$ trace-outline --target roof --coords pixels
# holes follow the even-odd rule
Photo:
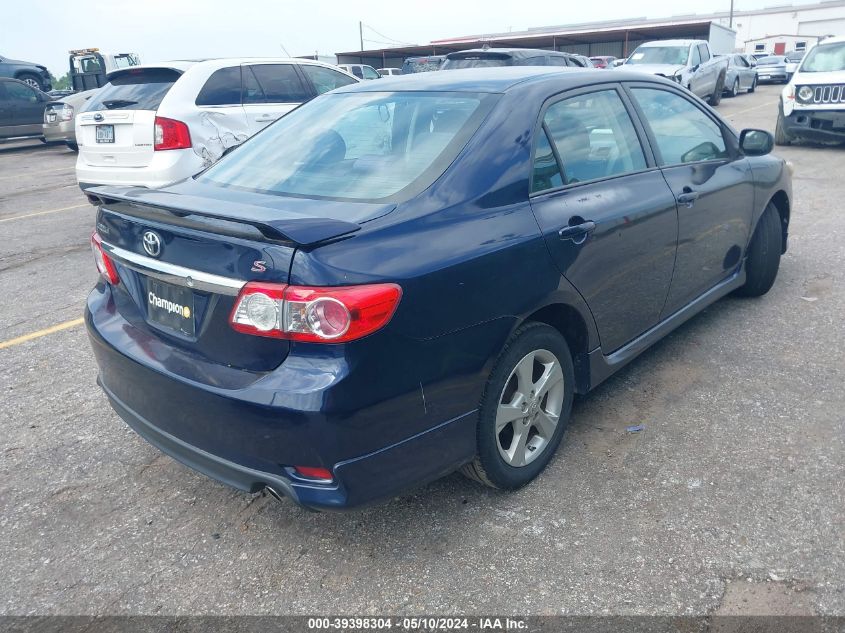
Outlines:
[[[401,91],[443,91],[487,93],[503,93],[520,84],[529,83],[553,82],[561,89],[596,82],[606,82],[610,80],[648,80],[648,76],[640,72],[615,69],[611,71],[599,69],[583,69],[567,67],[547,67],[512,66],[508,67],[462,69],[394,76],[387,85],[378,81],[364,82],[336,89],[332,93],[361,92],[383,92],[388,84],[390,92]]]
[[[447,56],[468,54],[475,55],[491,54],[506,55],[522,58],[539,55],[568,56],[571,54],[560,52],[541,49],[520,48],[489,47],[485,48],[467,49],[451,53]]]
[[[684,46],[689,46],[695,43],[701,43],[703,40],[679,39],[674,39],[670,40],[657,40],[644,43],[640,46],[647,47],[654,47],[675,46],[679,47]]]
[[[331,68],[337,70],[337,67],[323,62],[301,58],[279,57],[231,57],[227,58],[216,58],[185,60],[174,60],[155,63],[150,63],[113,70],[107,74],[107,78],[138,69],[154,68],[158,69],[163,68],[173,69],[184,72],[192,67],[201,65],[215,69],[224,68],[233,64],[252,63],[292,63],[304,65],[314,65]]]

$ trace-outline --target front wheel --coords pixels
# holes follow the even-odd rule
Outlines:
[[[780,257],[783,249],[783,236],[780,217],[777,208],[770,202],[765,209],[756,226],[746,257],[746,283],[736,291],[740,296],[755,297],[760,296],[768,292],[774,284],[779,268]]]
[[[748,89],[748,93],[754,93],[756,89],[758,82],[758,80],[756,76],[755,76],[752,83],[751,87]]]
[[[785,129],[785,120],[782,108],[779,109],[774,138],[776,145],[783,146],[790,145],[795,138]]]
[[[490,375],[482,397],[477,428],[477,454],[474,460],[462,468],[463,474],[490,487],[512,490],[521,487],[535,478],[549,462],[557,449],[569,420],[574,392],[574,372],[570,352],[565,340],[557,330],[543,323],[528,323],[515,332],[500,355]]]
[[[66,141],[66,144],[69,149],[74,152],[78,152],[79,148],[77,143],[72,141]]]

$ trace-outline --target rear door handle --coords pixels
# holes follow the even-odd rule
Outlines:
[[[691,208],[699,197],[700,193],[692,190],[688,188],[685,188],[683,193],[677,196],[677,202],[682,205]]]
[[[559,231],[559,237],[563,240],[571,240],[578,244],[583,243],[586,239],[587,235],[595,229],[596,225],[594,221],[585,221],[578,224],[572,225],[565,227]]]

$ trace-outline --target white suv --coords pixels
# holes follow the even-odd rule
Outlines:
[[[229,148],[239,144],[283,115],[317,95],[359,80],[332,66],[315,61],[296,59],[259,59],[254,58],[171,62],[127,68],[108,73],[109,82],[89,100],[83,112],[76,117],[75,128],[79,152],[76,168],[77,180],[83,190],[96,185],[116,185],[162,187],[191,176],[213,163]]]
[[[788,84],[782,91],[774,141],[779,145],[787,145],[796,140],[805,140],[813,142],[845,142],[845,37],[832,37],[823,40],[807,52]]]

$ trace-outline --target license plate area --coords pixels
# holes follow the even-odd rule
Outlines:
[[[145,301],[147,308],[147,314],[149,322],[162,328],[174,331],[190,337],[195,337],[194,299],[193,290],[163,282],[147,276]]]
[[[48,112],[47,117],[47,121],[51,123],[56,121],[57,119],[57,115],[56,113]]]
[[[114,125],[96,125],[95,131],[97,143],[114,143]]]

